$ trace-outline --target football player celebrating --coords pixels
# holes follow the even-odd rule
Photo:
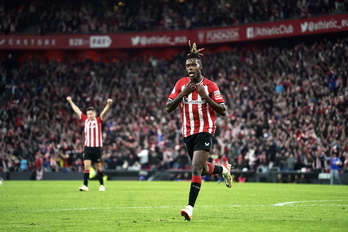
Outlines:
[[[179,106],[182,116],[182,134],[187,151],[192,163],[192,177],[189,194],[188,205],[186,208],[181,210],[181,214],[186,220],[190,221],[192,217],[193,209],[201,187],[202,179],[203,175],[221,174],[224,178],[225,183],[228,188],[232,188],[232,177],[230,173],[231,165],[227,163],[221,167],[207,162],[212,145],[212,140],[216,127],[216,113],[222,116],[226,116],[226,109],[223,98],[217,85],[212,81],[204,77],[201,72],[203,67],[199,52],[204,49],[197,49],[195,42],[190,48],[190,52],[187,56],[186,61],[186,71],[189,77],[183,77],[177,81],[170,95],[166,104],[166,111],[169,113],[173,111]]]
[[[86,115],[77,107],[69,95],[66,99],[70,104],[75,113],[79,116],[80,119],[84,124],[85,144],[83,157],[84,161],[84,171],[83,186],[79,187],[80,191],[89,191],[88,184],[90,170],[92,163],[95,163],[95,168],[96,166],[99,182],[100,184],[99,191],[105,191],[105,186],[104,186],[102,166],[101,164],[102,148],[103,143],[102,140],[102,124],[106,114],[109,110],[113,101],[112,99],[108,99],[105,107],[101,113],[99,117],[96,117],[96,110],[92,107],[88,107],[86,110]]]

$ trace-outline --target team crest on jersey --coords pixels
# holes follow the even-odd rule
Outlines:
[[[215,91],[214,90],[214,95],[216,100],[222,99],[222,97],[219,90]]]

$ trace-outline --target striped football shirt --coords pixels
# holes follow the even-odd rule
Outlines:
[[[85,145],[87,147],[102,147],[103,143],[102,142],[102,122],[103,122],[100,117],[98,117],[94,120],[90,120],[86,115],[82,113],[81,116],[81,121],[84,122]]]
[[[195,89],[192,93],[187,96],[183,97],[182,101],[179,105],[182,115],[182,136],[186,137],[197,133],[206,132],[214,134],[216,129],[216,114],[213,108],[203,99],[200,96]],[[224,103],[224,99],[220,93],[218,86],[214,82],[204,78],[201,82],[206,90],[210,98],[214,101],[218,103]],[[190,83],[190,77],[184,77],[177,81],[171,93],[168,98],[174,100],[180,93],[184,89],[186,85]]]

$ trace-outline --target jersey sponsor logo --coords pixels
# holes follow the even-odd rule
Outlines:
[[[97,123],[93,121],[88,122],[90,123],[86,123],[86,128],[90,129],[94,129],[97,128]]]
[[[188,98],[184,98],[184,103],[187,104],[204,104],[207,102],[204,100],[188,100]]]

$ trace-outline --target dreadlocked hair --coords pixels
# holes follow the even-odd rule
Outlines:
[[[189,39],[190,53],[187,54],[187,59],[194,58],[196,58],[200,60],[202,58],[199,56],[203,56],[203,54],[199,52],[205,49],[204,48],[198,49],[197,50],[197,46],[195,42],[194,44],[193,42],[192,47]]]

